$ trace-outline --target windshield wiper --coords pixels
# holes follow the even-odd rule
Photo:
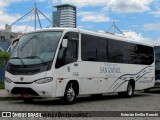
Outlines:
[[[24,62],[23,61],[20,57],[13,57],[10,59],[19,59],[24,66],[25,66]]]
[[[47,65],[46,62],[45,62],[38,56],[28,56],[30,57],[26,57],[23,59],[30,58],[28,59],[37,58],[45,65]]]

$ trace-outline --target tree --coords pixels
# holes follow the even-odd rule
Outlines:
[[[10,57],[10,53],[6,52],[0,52],[0,67],[3,68],[5,67]]]

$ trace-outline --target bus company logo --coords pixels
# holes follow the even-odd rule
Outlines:
[[[22,77],[19,79],[22,81],[25,79]]]
[[[11,114],[12,116],[11,112],[2,112],[2,117],[5,118],[11,118],[12,117]]]

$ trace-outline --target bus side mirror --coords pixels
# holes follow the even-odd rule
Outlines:
[[[68,43],[68,39],[63,39],[62,43],[62,47],[65,48],[67,48]]]

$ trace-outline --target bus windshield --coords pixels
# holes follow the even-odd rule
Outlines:
[[[16,65],[30,65],[46,63],[47,62],[52,61],[55,54],[58,43],[62,34],[62,32],[39,32],[37,33],[31,33],[23,35],[21,39],[19,41],[13,52],[9,61],[9,63]]]

